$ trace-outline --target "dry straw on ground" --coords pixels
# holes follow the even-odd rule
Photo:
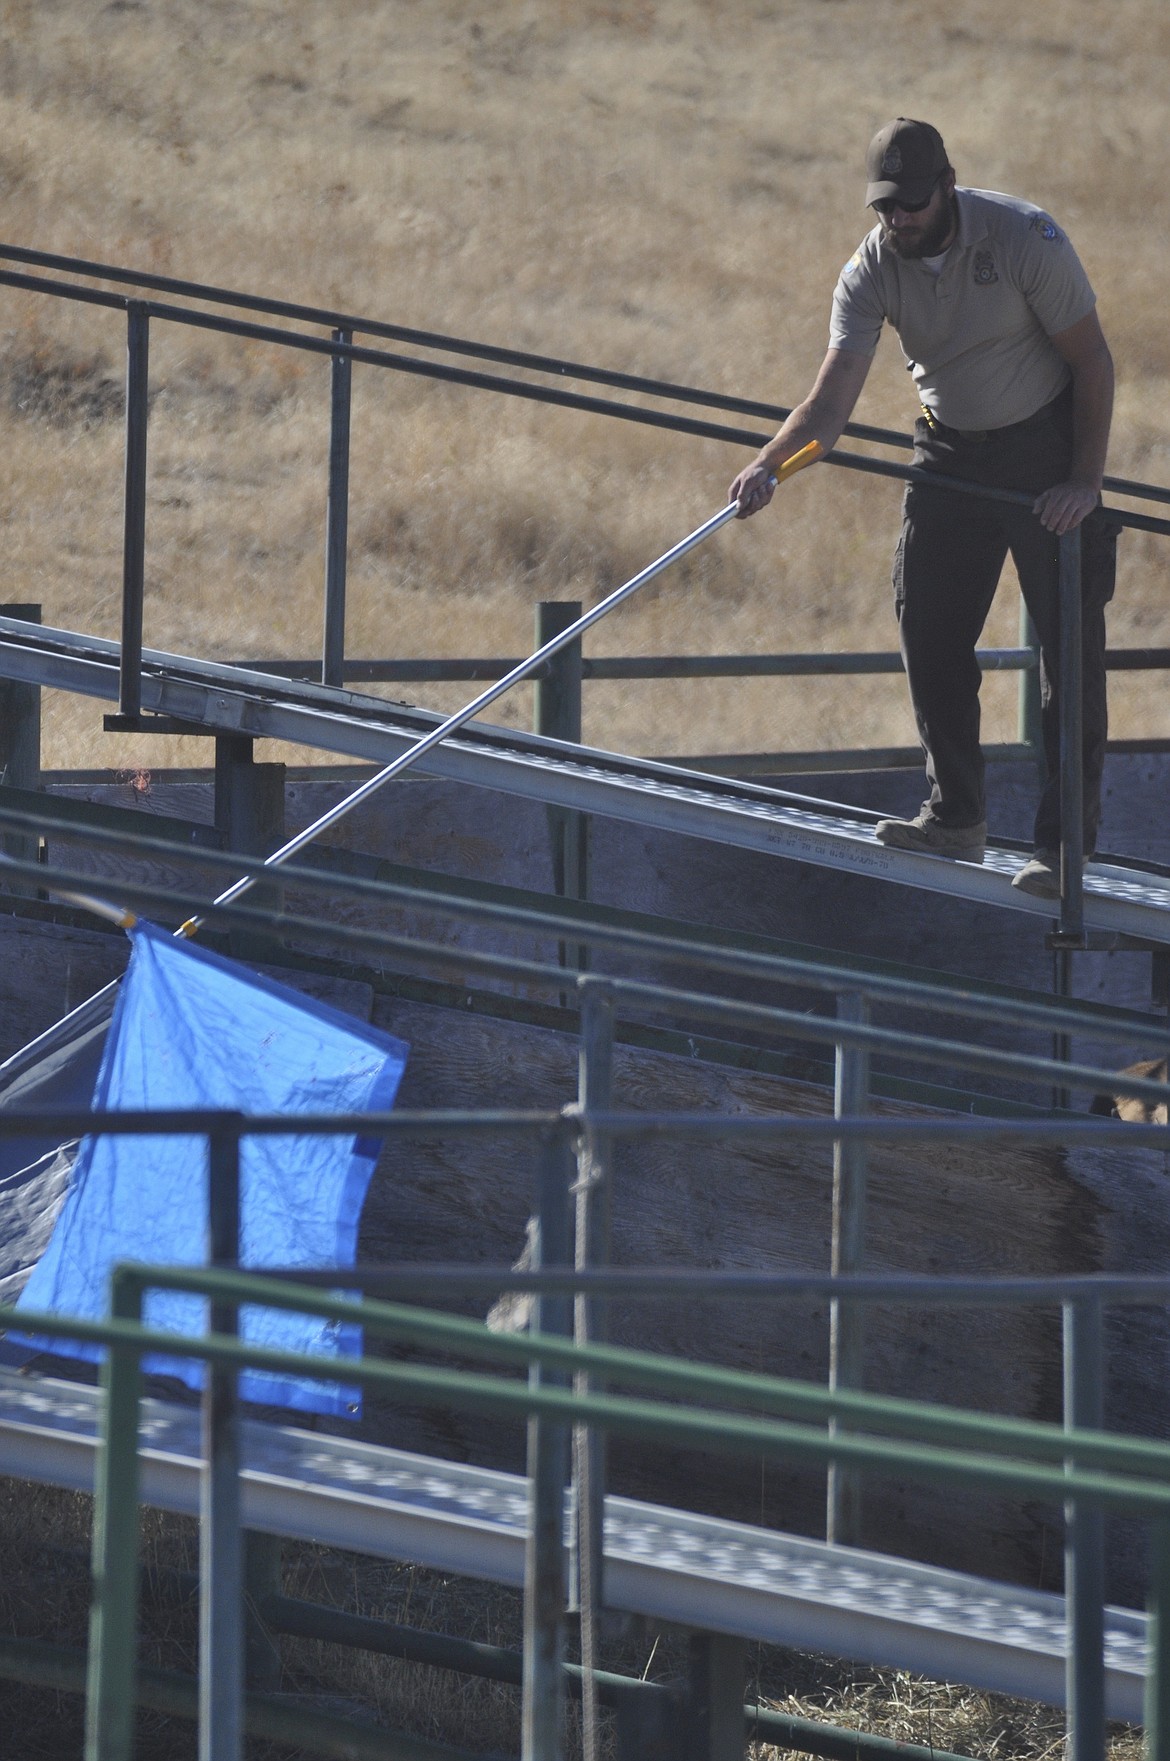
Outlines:
[[[1052,1708],[931,1682],[894,1670],[874,1670],[770,1647],[751,1646],[745,1700],[762,1708],[987,1761],[1061,1761],[1064,1718]],[[514,1687],[316,1641],[284,1638],[281,1692],[294,1703],[440,1742],[501,1754],[518,1753],[520,1696]],[[513,1590],[306,1545],[284,1544],[283,1589],[285,1595],[353,1613],[514,1649],[521,1644],[520,1598]],[[6,1569],[0,1585],[0,1630],[31,1633],[74,1648],[85,1644],[90,1499],[0,1478],[0,1526],[6,1534]],[[189,1675],[197,1668],[198,1604],[189,1578],[199,1555],[194,1521],[147,1511],[144,1522],[143,1663]],[[0,1712],[6,1761],[58,1761],[81,1750],[82,1706],[78,1695],[53,1696],[0,1679]],[[662,1683],[680,1679],[686,1664],[684,1637],[648,1626],[604,1647],[600,1667]],[[196,1754],[196,1734],[191,1723],[144,1712],[138,1726],[136,1761],[185,1761]],[[1140,1733],[1118,1726],[1110,1729],[1109,1761],[1140,1761]],[[245,1761],[309,1761],[310,1751],[252,1740]],[[795,1752],[752,1741],[747,1761],[777,1761]],[[569,1761],[581,1752],[578,1708],[567,1707]],[[612,1729],[602,1721],[603,1761],[612,1757]]]
[[[831,282],[863,230],[859,160],[872,128],[892,113],[928,114],[942,125],[962,179],[1031,196],[1068,225],[1092,273],[1121,375],[1113,470],[1155,480],[1166,475],[1165,406],[1170,353],[1160,309],[1166,244],[1146,219],[1161,199],[1163,84],[1170,21],[1155,0],[1054,0],[1039,12],[975,0],[958,15],[922,0],[595,0],[273,3],[220,0],[7,0],[0,54],[0,186],[6,239],[787,403],[801,396],[822,353]],[[593,602],[716,508],[743,455],[736,449],[364,370],[356,390],[349,641],[355,655],[523,654],[530,646],[533,601],[562,596]],[[320,642],[328,368],[303,356],[155,325],[146,640],[157,646],[217,656],[314,653]],[[50,622],[116,635],[119,607],[122,329],[118,317],[6,291],[0,299],[0,412],[7,469],[0,507],[10,600],[40,601]],[[892,486],[821,469],[787,488],[770,516],[727,532],[590,637],[593,652],[829,650],[894,646],[887,577],[898,499]],[[609,746],[662,753],[907,743],[911,725],[897,678],[846,682],[596,686],[587,694],[587,737]],[[198,762],[201,749],[97,737],[94,705],[54,700],[47,716],[50,765]],[[1129,538],[1112,628],[1116,644],[1170,641],[1163,580],[1165,541]],[[906,429],[913,409],[896,347],[884,344],[858,416]],[[1129,674],[1115,688],[1116,733],[1165,735],[1160,683]],[[989,737],[1013,736],[1014,682],[987,681]],[[1015,594],[1003,591],[987,640],[1015,640]],[[441,709],[463,701],[461,686],[423,696]],[[527,719],[523,692],[498,718]]]

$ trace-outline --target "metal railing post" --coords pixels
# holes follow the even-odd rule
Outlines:
[[[1170,1520],[1156,1519],[1150,1523],[1150,1558],[1144,1723],[1146,1761],[1170,1761]]]
[[[683,1733],[685,1761],[743,1761],[747,1746],[744,1699],[747,1641],[736,1635],[696,1632],[689,1637],[686,1710],[687,1727]]]
[[[1082,536],[1079,528],[1059,537],[1058,579],[1060,607],[1060,773],[1061,863],[1060,937],[1072,942],[1082,942],[1084,937],[1083,890],[1084,833],[1083,824],[1083,695],[1081,575],[1082,571]]]
[[[590,1109],[607,1110],[612,1103],[614,996],[610,982],[586,977],[578,982],[581,1005],[578,1102],[584,1112],[584,1128],[577,1145],[575,1264],[578,1271],[609,1267],[612,1253],[612,1144],[610,1136],[590,1126]],[[571,1561],[570,1605],[578,1610],[581,1630],[583,1746],[586,1757],[596,1754],[598,1736],[596,1673],[597,1612],[604,1607],[604,1522],[606,1467],[606,1435],[590,1425],[574,1429],[575,1524]],[[608,1338],[608,1306],[603,1299],[578,1293],[574,1305],[574,1336],[577,1344],[605,1343]],[[584,1372],[577,1375],[574,1387],[579,1394],[602,1391],[603,1381]]]
[[[1030,651],[1032,658],[1031,666],[1021,669],[1018,682],[1017,713],[1017,738],[1020,743],[1030,747],[1036,764],[1042,775],[1046,767],[1042,731],[1040,675],[1040,649],[1038,633],[1021,596],[1019,611],[1019,646]]]
[[[41,686],[30,682],[4,679],[0,681],[0,783],[32,792],[41,787]],[[17,861],[36,862],[40,842],[35,833],[11,830],[3,833],[0,844],[4,854]],[[39,624],[43,618],[41,604],[11,603],[0,606],[0,615]],[[37,888],[29,882],[17,879],[5,879],[4,890],[18,896],[35,896]]]
[[[564,1508],[569,1464],[569,1426],[534,1415],[528,1425],[529,1515],[525,1559],[521,1761],[560,1761],[563,1754],[563,1664],[566,1593]],[[570,1191],[572,1164],[567,1125],[548,1134],[541,1145],[534,1266],[542,1267],[571,1265]],[[572,1300],[566,1295],[540,1295],[533,1306],[535,1331],[572,1336]],[[564,1379],[533,1364],[530,1374],[530,1386]]]
[[[110,1346],[101,1374],[105,1393],[102,1446],[97,1467],[92,1548],[92,1595],[87,1683],[85,1761],[132,1761],[137,1696],[137,1622],[139,1587],[138,1427],[141,1368],[136,1347]],[[142,1322],[142,1286],[124,1272],[111,1279],[111,1314],[114,1319]]]
[[[351,413],[352,359],[347,353],[332,356],[329,473],[326,534],[326,560],[322,684],[340,688],[344,682],[345,630]],[[346,346],[352,344],[352,331],[341,328],[333,330],[332,340]]]
[[[1098,1508],[1072,1499],[1065,1505],[1065,1554],[1067,1761],[1103,1761],[1105,1744],[1104,1619],[1105,1581],[1104,1513]],[[1103,1379],[1104,1371],[1103,1318],[1100,1300],[1080,1297],[1063,1304],[1064,1384],[1064,1422],[1066,1429],[1101,1430],[1104,1422]],[[1074,1455],[1065,1460],[1068,1470],[1076,1466]]]
[[[141,670],[144,604],[149,352],[149,312],[144,302],[130,301],[127,307],[127,354],[123,571],[123,586],[119,710],[123,716],[136,717],[141,711]]]
[[[239,1761],[242,1749],[244,1643],[242,1545],[240,1522],[240,1444],[237,1375],[233,1368],[206,1365],[202,1412],[204,1466],[201,1485],[199,1699],[199,1761]],[[240,1118],[229,1116],[209,1134],[209,1263],[233,1264],[240,1258]],[[234,1304],[213,1301],[209,1306],[210,1330],[233,1335],[239,1326]]]
[[[1053,994],[1062,1001],[1073,996],[1073,978],[1071,949],[1058,939],[1052,950],[1053,966]],[[1052,1034],[1052,1054],[1054,1062],[1066,1064],[1072,1061],[1072,1037],[1066,1030],[1058,1030]],[[1071,1104],[1071,1091],[1062,1084],[1054,1084],[1052,1091],[1052,1105],[1055,1110],[1066,1110]]]
[[[582,641],[578,638],[548,658],[546,674],[534,680],[533,731],[545,737],[580,743],[582,727]],[[580,601],[539,601],[535,607],[534,628],[536,648],[540,648],[577,622],[583,613]]]
[[[246,1688],[264,1692],[278,1692],[281,1684],[282,1662],[279,1636],[265,1618],[264,1609],[280,1598],[283,1589],[282,1566],[282,1542],[280,1536],[248,1529],[243,1536],[244,1604],[244,1672]]]
[[[547,675],[534,680],[533,728],[537,735],[580,744],[582,732],[582,649],[580,637],[547,659]],[[588,898],[589,816],[577,810],[549,806],[547,814],[552,855],[553,891],[559,897],[583,900]],[[581,618],[582,604],[570,601],[540,601],[535,608],[535,646],[540,649]],[[572,950],[563,942],[559,946],[560,964],[582,971],[588,967],[588,948],[582,944]]]
[[[867,1146],[859,1139],[834,1142],[831,1270],[834,1276],[859,1272],[864,1265],[867,1167]],[[857,1389],[863,1386],[865,1319],[862,1306],[833,1300],[830,1305],[829,1388]],[[860,1479],[857,1471],[832,1464],[828,1470],[826,1538],[830,1543],[860,1545]],[[866,1050],[839,1043],[836,1052],[834,1115],[839,1118],[861,1115],[868,1110],[870,1056]],[[843,992],[837,997],[837,1018],[858,1025],[869,1021],[868,1000],[859,992]],[[838,1428],[831,1422],[830,1434]]]

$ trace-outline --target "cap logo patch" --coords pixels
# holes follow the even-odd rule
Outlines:
[[[986,250],[980,250],[975,253],[973,271],[973,279],[976,285],[987,286],[995,283],[999,280],[992,253]]]
[[[1037,231],[1043,239],[1050,242],[1058,240],[1062,237],[1058,229],[1048,216],[1041,214],[1034,217],[1031,223],[1032,229]]]
[[[888,176],[896,176],[903,170],[903,161],[899,146],[893,145],[886,149],[881,164],[881,171]]]

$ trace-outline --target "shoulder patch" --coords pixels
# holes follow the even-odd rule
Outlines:
[[[855,252],[853,256],[847,261],[842,270],[842,274],[847,275],[852,273],[860,267],[861,261],[861,257],[860,252]]]
[[[1053,221],[1046,215],[1041,213],[1036,215],[1031,222],[1031,228],[1039,233],[1042,238],[1049,242],[1063,241],[1063,236]]]

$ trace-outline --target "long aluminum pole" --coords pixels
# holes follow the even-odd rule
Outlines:
[[[266,858],[264,868],[279,867],[389,781],[399,775],[553,655],[737,514],[739,505],[733,501],[680,542],[543,646],[468,704]],[[116,979],[30,1042],[26,1050],[55,1041],[62,1028],[96,1000],[117,990]],[[823,456],[819,443],[813,442],[779,467],[774,477],[778,483]],[[76,894],[76,900],[129,928],[135,920],[134,914]],[[243,877],[214,899],[214,905],[225,905],[257,886],[259,877],[252,875]],[[192,937],[206,920],[196,915],[181,925],[176,935]]]
[[[268,857],[263,867],[278,867],[395,777],[405,771],[576,638],[738,514],[740,504],[731,501],[699,527],[516,666],[337,804]],[[822,448],[815,441],[781,465],[775,474],[777,483],[821,457]],[[223,905],[243,895],[257,884],[258,876],[246,875],[214,899],[214,905]],[[194,935],[204,920],[196,916],[183,925],[180,933]]]

